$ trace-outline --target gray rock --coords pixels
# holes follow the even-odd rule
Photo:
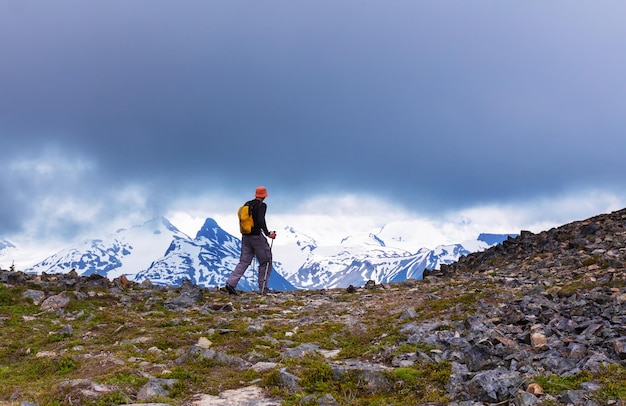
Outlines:
[[[137,394],[137,399],[142,401],[149,400],[153,398],[158,396],[162,396],[167,397],[172,387],[178,380],[176,379],[167,379],[153,378],[148,381],[139,391]]]
[[[412,308],[408,308],[404,310],[399,317],[399,320],[403,320],[416,318],[417,316],[416,310]]]
[[[32,300],[34,305],[39,305],[45,300],[46,296],[44,292],[39,290],[37,290],[27,289],[22,295],[22,297],[27,298]]]
[[[399,354],[394,357],[391,362],[392,367],[407,367],[413,365],[418,358],[418,354],[416,353],[402,353],[404,354]]]
[[[303,357],[307,355],[312,354],[319,350],[321,348],[317,345],[312,343],[304,343],[294,348],[290,348],[285,350],[282,354],[283,358],[298,358]]]
[[[494,357],[490,349],[485,346],[479,345],[474,345],[465,349],[465,352],[463,353],[465,362],[470,371],[479,371],[494,368],[498,363],[499,359],[496,357]]]
[[[367,383],[368,388],[374,392],[385,390],[389,387],[389,381],[386,376],[386,372],[392,371],[392,368],[379,364],[372,364],[356,360],[343,360],[345,361],[329,363],[334,375],[337,379],[341,379],[345,374],[355,375]]]
[[[297,392],[301,391],[301,388],[299,384],[300,378],[297,376],[287,371],[287,368],[282,368],[277,371],[278,375],[279,383],[281,387],[289,389],[290,391]]]
[[[451,374],[446,385],[446,391],[451,394],[454,399],[457,395],[465,392],[465,384],[471,375],[466,365],[456,362],[451,362]]]
[[[479,372],[468,382],[467,387],[468,393],[473,397],[471,399],[489,402],[500,402],[513,396],[517,393],[522,384],[522,377],[520,373],[513,371],[509,371],[503,368],[497,368],[497,369]]]
[[[69,324],[66,325],[58,332],[62,335],[68,336],[72,336],[74,331],[71,325]]]
[[[621,361],[626,359],[626,337],[621,337],[617,339],[615,339],[611,342],[613,349]]]
[[[48,311],[54,311],[61,310],[67,307],[70,301],[70,299],[66,296],[64,292],[60,293],[60,294],[48,297],[49,298],[45,299],[41,305],[41,310],[45,312]]]
[[[524,391],[520,391],[515,397],[514,401],[513,402],[515,406],[531,406],[536,404],[539,402],[539,398],[536,396],[528,392]]]
[[[185,279],[181,285],[181,291],[179,296],[171,299],[166,300],[164,306],[170,310],[177,311],[196,306],[202,301],[203,297],[203,292],[201,288],[195,285],[191,284],[191,282]]]
[[[228,365],[238,367],[250,367],[252,364],[240,358],[232,356],[228,354],[210,349],[203,348],[197,345],[193,345],[188,350],[183,352],[175,362],[178,365],[183,365],[186,363],[204,359],[211,360],[223,365]]]
[[[339,404],[334,397],[330,394],[325,394],[318,399],[317,402],[319,406],[338,406]]]
[[[575,406],[583,404],[585,399],[585,392],[581,390],[567,390],[558,396],[559,401],[569,405],[573,405]]]

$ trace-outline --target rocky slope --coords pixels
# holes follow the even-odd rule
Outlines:
[[[6,271],[0,272],[0,399],[8,404],[133,404],[144,403],[188,405],[399,405],[443,404],[460,405],[589,405],[626,405],[626,209],[535,234],[524,232],[488,250],[463,257],[457,262],[425,273],[425,280],[314,291],[291,291],[267,296],[249,292],[236,296],[186,283],[176,288],[155,287],[148,283],[136,284],[121,278],[111,281],[100,276],[50,275],[36,276]]]

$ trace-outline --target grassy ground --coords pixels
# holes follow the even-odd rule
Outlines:
[[[395,354],[434,350],[407,343],[399,330],[399,320],[407,308],[416,310],[411,319],[402,322],[425,320],[458,321],[474,311],[478,299],[505,300],[509,292],[495,290],[494,286],[465,284],[461,292],[449,282],[445,291],[425,283],[413,288],[397,286],[390,290],[377,289],[366,293],[350,294],[342,290],[328,292],[300,291],[276,297],[247,293],[234,298],[219,292],[206,292],[202,304],[185,312],[167,310],[163,303],[171,294],[166,290],[144,291],[138,288],[115,291],[94,288],[82,293],[79,301],[71,291],[69,306],[62,312],[45,312],[22,295],[26,288],[0,285],[0,402],[17,406],[22,400],[35,401],[42,405],[111,405],[135,402],[138,391],[152,377],[176,379],[168,394],[150,401],[177,405],[199,393],[216,395],[225,390],[256,384],[265,388],[270,395],[282,399],[285,405],[317,404],[315,398],[329,392],[341,405],[393,405],[446,404],[445,387],[450,375],[450,364],[417,362],[411,366],[386,371],[384,383],[374,388],[358,374],[334,375],[326,359],[318,352],[295,358],[283,358],[284,349],[313,342],[322,350],[336,351],[338,359],[355,359],[388,365]],[[556,394],[568,388],[575,389],[584,381],[595,380],[602,386],[596,395],[599,402],[626,398],[626,368],[618,366],[594,375],[586,371],[575,377],[536,377],[546,392]],[[278,362],[281,366],[261,372],[237,366],[228,360],[184,357],[200,338],[207,338],[213,351],[252,362]],[[302,391],[295,392],[284,386],[277,370],[282,367],[298,377]],[[94,384],[102,385],[102,391],[90,397],[84,389],[85,383],[87,379],[95,393]],[[230,301],[235,309],[231,312],[210,310]]]

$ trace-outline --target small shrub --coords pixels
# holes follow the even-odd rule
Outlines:
[[[69,357],[62,357],[58,362],[57,373],[60,375],[65,375],[73,371],[77,368],[77,365],[73,359]]]
[[[301,385],[313,392],[319,391],[320,392],[328,392],[332,391],[333,373],[331,367],[322,359],[311,359],[304,362],[304,367],[300,373],[301,381]]]

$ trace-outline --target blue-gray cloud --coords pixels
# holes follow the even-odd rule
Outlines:
[[[71,160],[93,160],[95,169],[85,173],[80,184],[54,179],[43,189],[34,175],[22,181],[19,196],[8,190],[17,187],[10,171],[1,176],[0,185],[4,197],[0,226],[14,230],[33,208],[32,202],[56,191],[105,198],[126,185],[142,184],[155,212],[166,207],[171,198],[214,187],[247,194],[250,186],[260,182],[297,197],[316,191],[372,192],[408,206],[428,209],[458,207],[484,202],[548,194],[590,185],[623,188],[624,168],[626,83],[621,79],[626,68],[626,26],[621,22],[626,6],[619,2],[585,5],[559,1],[548,4],[473,3],[405,1],[379,2],[165,2],[152,0],[127,2],[57,2],[53,4],[14,2],[0,4],[0,149],[9,160],[37,157],[37,151],[55,149]]]

